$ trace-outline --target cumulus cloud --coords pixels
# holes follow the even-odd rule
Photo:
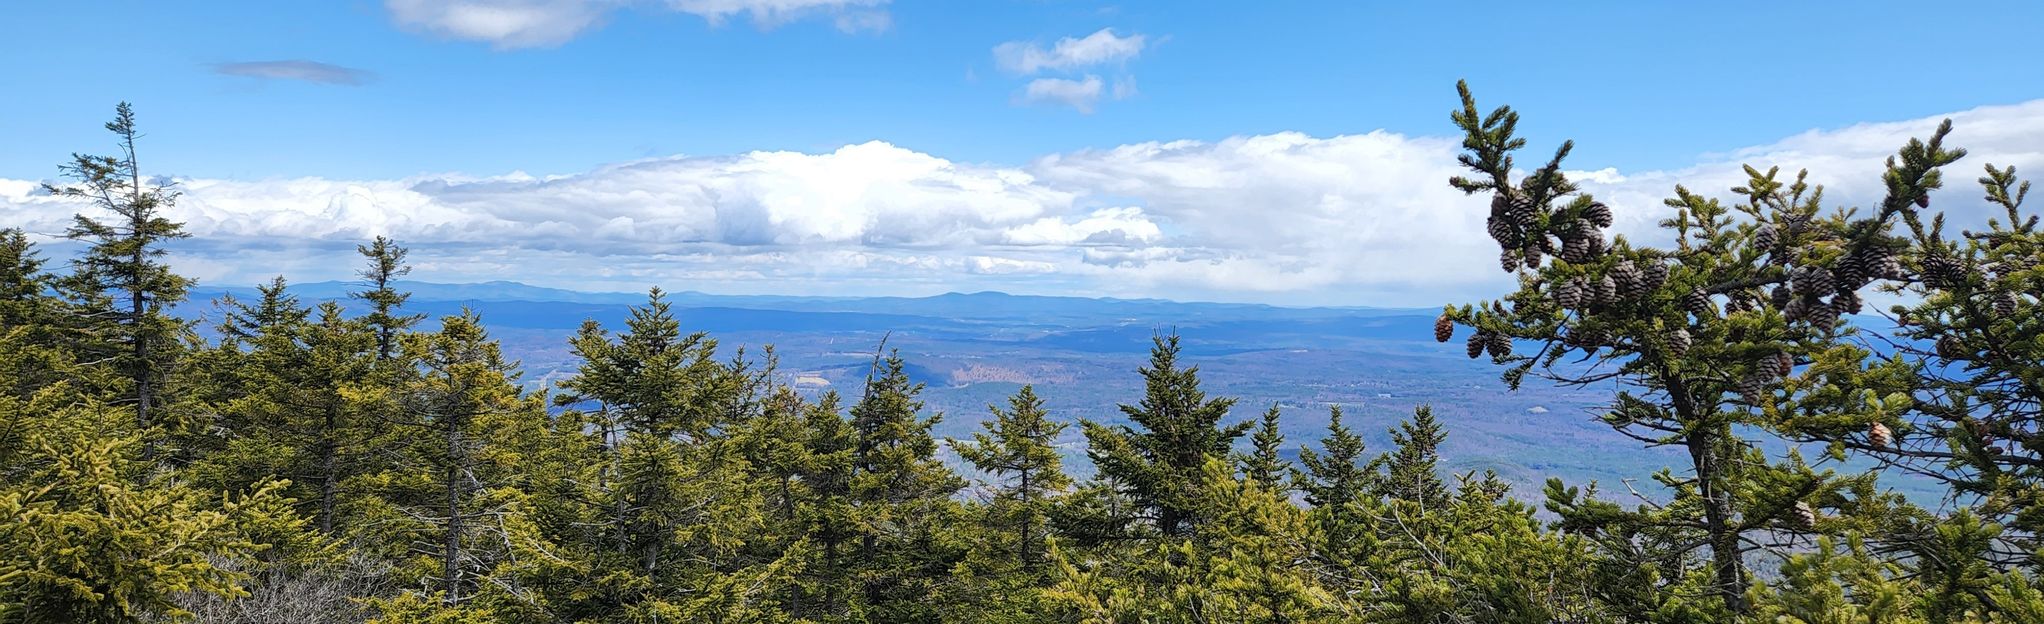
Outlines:
[[[367,83],[374,78],[372,73],[362,70],[308,60],[266,61],[221,63],[213,66],[214,72],[222,75],[246,77],[268,80],[291,80],[333,85],[356,86]]]
[[[333,263],[369,235],[390,234],[413,246],[420,277],[444,281],[514,279],[553,286],[629,290],[651,285],[736,293],[923,294],[948,290],[985,290],[1338,304],[1423,306],[1482,297],[1508,285],[1482,228],[1487,203],[1448,188],[1459,141],[1444,137],[1377,132],[1327,137],[1285,133],[1200,141],[1151,142],[1049,155],[1013,166],[962,163],[878,141],[820,153],[759,152],[717,157],[671,157],[623,163],[569,175],[425,176],[394,180],[179,180],[186,194],[170,214],[197,236],[178,247],[177,266],[208,280],[250,284],[278,270],[298,280],[346,278],[348,266]],[[1669,171],[1587,170],[1571,174],[1615,208],[1620,233],[1652,238],[1676,182],[1718,197],[1742,181],[1738,163],[1810,169],[1833,205],[1866,206],[1879,200],[1881,160],[1910,137],[1929,134],[1936,117],[1804,133]],[[1933,207],[1951,212],[1955,227],[1976,227],[1989,215],[1972,180],[1985,162],[2044,172],[2044,100],[1956,112],[1952,141],[1972,154],[1950,169]],[[0,222],[24,227],[50,243],[82,205],[37,192],[37,181],[0,179]]]
[[[735,16],[746,16],[765,28],[814,15],[833,15],[839,29],[849,32],[884,30],[891,21],[882,7],[890,0],[426,0],[386,0],[384,5],[399,26],[458,39],[487,42],[500,49],[558,46],[601,24],[610,14],[630,8],[674,11],[696,15],[718,25]]]
[[[1098,76],[1088,75],[1081,80],[1057,78],[1039,78],[1028,83],[1018,98],[1023,102],[1033,104],[1049,104],[1069,106],[1082,113],[1091,114],[1107,90],[1105,83]],[[1116,82],[1111,94],[1114,99],[1123,99],[1133,94],[1133,86],[1123,86],[1126,82]]]
[[[1146,37],[1141,34],[1118,36],[1108,27],[1082,38],[1063,37],[1047,50],[1035,42],[1013,41],[1000,44],[993,51],[997,65],[1003,70],[1022,75],[1034,74],[1044,70],[1067,70],[1128,61],[1138,56],[1146,46]]]

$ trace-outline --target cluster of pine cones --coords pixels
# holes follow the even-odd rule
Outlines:
[[[1767,384],[1777,379],[1786,377],[1793,371],[1794,357],[1785,352],[1776,352],[1762,357],[1755,362],[1750,372],[1738,381],[1735,389],[1746,403],[1757,406],[1762,402]]]
[[[1905,277],[1903,267],[1891,251],[1879,244],[1861,244],[1828,265],[1806,264],[1789,269],[1787,283],[1776,287],[1768,293],[1769,303],[1781,310],[1789,322],[1806,321],[1819,330],[1830,331],[1841,315],[1860,313],[1865,305],[1857,292],[1876,279],[1900,279]],[[1794,254],[1787,239],[1781,235],[1774,224],[1763,223],[1753,231],[1751,244],[1767,253],[1771,264],[1786,266]],[[1809,220],[1801,215],[1792,215],[1784,220],[1791,234],[1801,233]],[[1743,309],[1754,303],[1734,296],[1730,305]]]
[[[1500,266],[1505,272],[1514,272],[1521,268],[1538,269],[1546,257],[1555,256],[1574,264],[1588,263],[1609,250],[1602,231],[1613,224],[1613,215],[1609,207],[1600,203],[1590,204],[1565,223],[1550,223],[1547,229],[1540,227],[1538,206],[1530,199],[1508,191],[1500,191],[1494,195],[1487,223],[1488,233],[1501,247]]]

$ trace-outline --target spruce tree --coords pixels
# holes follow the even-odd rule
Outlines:
[[[1274,403],[1262,416],[1251,436],[1252,448],[1250,453],[1238,455],[1237,460],[1244,480],[1283,497],[1289,490],[1286,480],[1292,468],[1281,456],[1281,450],[1284,440],[1280,427],[1280,408]]]
[[[925,601],[949,576],[951,568],[963,555],[963,545],[947,526],[961,512],[952,498],[965,484],[936,458],[937,442],[930,432],[942,415],[923,416],[922,384],[911,381],[898,352],[892,352],[877,365],[860,401],[851,409],[851,422],[856,441],[852,456],[850,496],[857,512],[859,577],[865,607],[877,618],[899,621],[921,621],[933,617],[934,606]]]
[[[131,407],[143,436],[143,456],[152,458],[158,442],[156,413],[166,398],[160,395],[188,328],[166,310],[183,300],[193,280],[174,274],[162,259],[169,241],[188,237],[181,224],[163,217],[179,196],[171,183],[145,178],[138,164],[136,139],[140,136],[131,105],[123,101],[105,128],[116,136],[118,153],[113,156],[76,155],[59,169],[71,183],[44,187],[56,196],[83,199],[112,218],[77,215],[65,235],[88,246],[73,262],[74,272],[59,283],[86,325],[75,343],[90,353],[90,360],[108,360],[126,382],[120,404]]]
[[[408,315],[398,313],[411,295],[397,288],[396,281],[410,273],[412,269],[405,261],[409,251],[385,236],[376,236],[370,244],[357,246],[357,252],[366,259],[368,265],[357,273],[367,289],[350,293],[351,297],[364,301],[371,309],[362,319],[373,329],[377,340],[376,350],[378,362],[391,360],[398,347],[399,338],[425,317],[417,314]]]
[[[1200,519],[1198,501],[1202,498],[1203,470],[1207,460],[1226,460],[1232,442],[1246,433],[1254,421],[1225,426],[1218,424],[1233,404],[1233,398],[1208,398],[1199,386],[1197,367],[1180,368],[1178,361],[1181,346],[1178,335],[1154,337],[1149,366],[1139,369],[1145,380],[1146,394],[1138,404],[1118,406],[1134,426],[1081,422],[1089,444],[1088,454],[1103,478],[1108,479],[1143,508],[1159,533],[1172,538],[1189,535]]]
[[[1399,427],[1389,431],[1396,449],[1382,459],[1383,466],[1382,475],[1378,480],[1383,497],[1415,503],[1426,509],[1440,508],[1446,504],[1450,493],[1437,474],[1439,460],[1438,447],[1445,438],[1445,434],[1433,416],[1430,406],[1423,405],[1415,408],[1413,418],[1400,423]]]
[[[1376,487],[1374,474],[1364,457],[1365,441],[1342,423],[1343,410],[1338,406],[1330,406],[1327,434],[1321,441],[1321,451],[1302,447],[1298,459],[1304,470],[1294,470],[1295,488],[1303,492],[1305,501],[1315,509],[1341,509],[1362,494],[1374,491]]]
[[[1009,401],[1008,410],[989,405],[993,420],[982,423],[985,431],[976,433],[973,441],[951,443],[958,455],[978,470],[998,480],[989,512],[995,532],[1013,535],[1011,552],[1017,565],[1026,571],[1033,571],[1041,560],[1046,519],[1052,500],[1071,484],[1062,470],[1062,459],[1055,442],[1068,425],[1050,420],[1032,386],[1024,385]]]

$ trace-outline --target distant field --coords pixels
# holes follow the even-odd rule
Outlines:
[[[1559,389],[1531,379],[1516,393],[1507,389],[1487,359],[1469,360],[1459,341],[1439,345],[1430,338],[1435,310],[1355,308],[1286,308],[1252,305],[1012,296],[995,293],[951,294],[919,299],[867,298],[733,297],[674,292],[670,297],[685,330],[710,332],[727,352],[775,346],[786,381],[811,396],[830,391],[853,395],[883,337],[909,361],[911,375],[928,386],[923,396],[929,408],[946,414],[937,434],[962,438],[978,428],[989,404],[1002,401],[1024,383],[1034,384],[1055,417],[1120,422],[1118,403],[1136,400],[1151,336],[1174,329],[1184,337],[1189,362],[1199,366],[1209,394],[1239,399],[1232,418],[1253,419],[1271,404],[1280,405],[1289,456],[1301,445],[1316,444],[1326,425],[1328,405],[1339,405],[1377,451],[1389,446],[1386,430],[1421,404],[1430,404],[1451,432],[1441,451],[1448,471],[1494,470],[1531,496],[1548,476],[1624,491],[1618,480],[1681,464],[1684,457],[1672,449],[1646,450],[1593,419],[1611,388]],[[565,341],[584,318],[621,328],[630,303],[643,301],[644,295],[561,291],[515,284],[449,285],[419,283],[409,309],[438,317],[472,307],[525,370],[528,386],[543,387],[574,369]],[[1089,472],[1077,426],[1062,441],[1075,472]],[[344,296],[346,284],[318,283],[295,287],[309,301]],[[197,293],[201,300],[228,293],[246,297],[252,290],[216,289]]]

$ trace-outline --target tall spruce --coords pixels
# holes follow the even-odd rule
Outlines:
[[[86,330],[76,334],[76,345],[91,353],[90,359],[110,361],[127,384],[121,403],[134,409],[136,423],[143,431],[143,457],[154,457],[158,436],[154,434],[162,389],[177,356],[187,325],[166,311],[183,300],[193,281],[174,273],[163,260],[169,241],[188,237],[181,224],[163,216],[179,197],[173,183],[144,177],[138,162],[136,141],[140,135],[131,105],[123,101],[105,128],[116,136],[117,152],[113,157],[76,154],[60,170],[69,183],[43,187],[55,196],[82,199],[112,218],[77,215],[65,235],[88,246],[73,262],[74,272],[59,284],[76,305]]]
[[[1431,406],[1423,405],[1415,408],[1412,418],[1401,423],[1389,432],[1395,447],[1393,451],[1382,458],[1383,470],[1378,482],[1383,496],[1391,499],[1412,502],[1426,509],[1437,509],[1445,506],[1449,498],[1448,489],[1438,475],[1439,446],[1445,439],[1445,433],[1433,416]]]
[[[963,546],[944,524],[959,512],[952,498],[965,484],[936,457],[937,443],[930,430],[942,419],[940,414],[923,415],[924,404],[919,397],[924,385],[911,380],[899,352],[890,352],[876,367],[860,401],[851,409],[851,423],[855,438],[850,495],[858,514],[860,581],[865,607],[873,617],[895,621],[922,621],[935,617],[935,607],[926,600],[949,576],[952,568],[964,554]]]
[[[397,288],[396,281],[410,273],[412,269],[406,261],[409,250],[387,237],[377,236],[370,244],[357,246],[357,252],[366,259],[368,265],[357,273],[367,288],[361,291],[351,292],[350,296],[366,302],[370,309],[363,319],[374,331],[376,338],[376,353],[378,362],[391,360],[398,347],[398,338],[425,317],[421,314],[403,314],[399,312],[412,294]]]
[[[1227,461],[1230,445],[1255,423],[1251,421],[1225,426],[1218,424],[1235,402],[1229,398],[1208,398],[1200,387],[1197,367],[1179,367],[1180,339],[1176,334],[1154,337],[1149,365],[1139,370],[1145,381],[1145,395],[1138,404],[1118,407],[1134,426],[1082,421],[1082,428],[1089,442],[1088,454],[1101,475],[1143,507],[1159,533],[1173,538],[1189,535],[1199,520],[1205,465],[1208,460]]]
[[[1281,452],[1284,439],[1280,426],[1281,413],[1278,405],[1274,404],[1265,411],[1251,435],[1252,450],[1236,459],[1243,477],[1248,482],[1269,492],[1285,495],[1290,490],[1286,480],[1292,469],[1289,462],[1283,459]]]
[[[1024,385],[1009,401],[1008,409],[988,406],[993,419],[982,424],[985,431],[976,433],[972,441],[951,443],[959,456],[981,472],[997,479],[989,516],[995,520],[993,530],[1013,535],[1011,552],[1017,564],[1025,571],[1034,571],[1041,561],[1048,508],[1054,498],[1071,484],[1062,469],[1062,457],[1055,443],[1068,424],[1051,420],[1031,385]]]
[[[1343,423],[1343,411],[1339,405],[1329,407],[1329,422],[1326,435],[1321,439],[1321,451],[1303,447],[1299,453],[1299,463],[1304,468],[1295,470],[1295,487],[1303,493],[1306,502],[1316,508],[1340,509],[1361,495],[1376,490],[1374,474],[1363,455],[1366,447],[1363,439]]]

